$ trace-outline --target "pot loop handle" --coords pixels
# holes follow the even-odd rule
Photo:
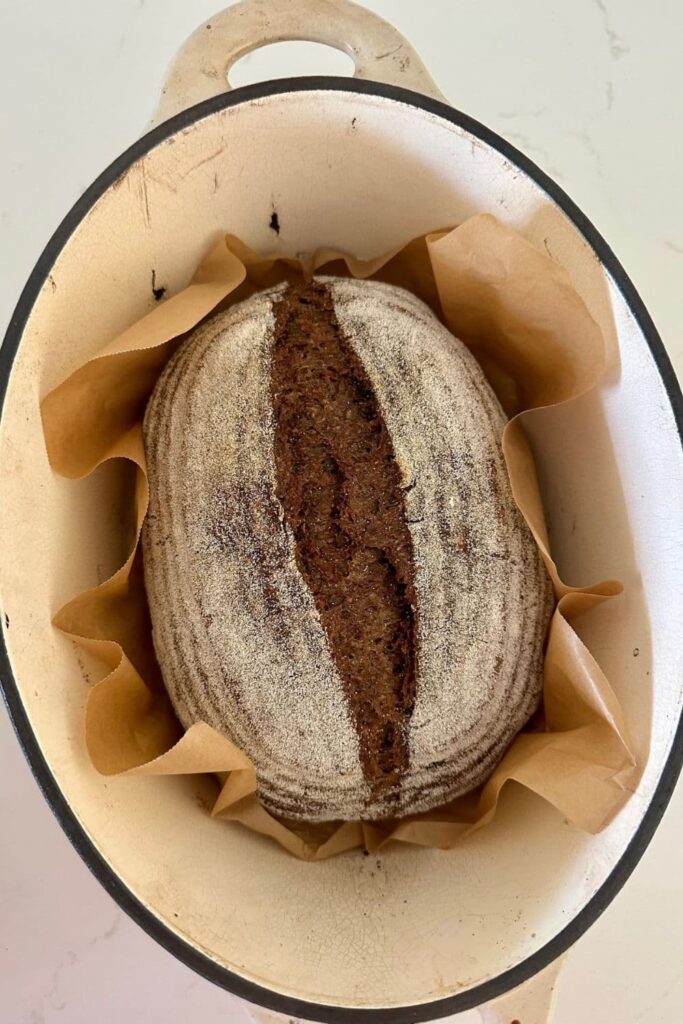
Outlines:
[[[568,954],[564,954],[543,970],[518,987],[486,1005],[478,1008],[478,1012],[481,1024],[552,1024],[555,1014],[559,976]]]
[[[446,102],[416,52],[399,32],[376,14],[348,0],[243,0],[216,15],[197,29],[179,50],[169,69],[156,112],[152,121],[153,126],[202,101],[229,91],[228,72],[237,60],[261,46],[280,41],[302,40],[326,44],[347,53],[355,62],[355,77],[404,87],[435,99]]]

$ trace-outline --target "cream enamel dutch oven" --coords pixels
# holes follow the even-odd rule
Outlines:
[[[178,55],[166,85],[154,127],[108,168],[72,209],[47,246],[20,299],[0,354],[4,399],[0,435],[3,529],[0,539],[0,583],[4,640],[2,675],[9,710],[38,782],[72,842],[108,891],[148,933],[198,973],[262,1006],[321,1021],[404,1023],[437,1018],[494,1000],[552,964],[589,927],[625,882],[652,836],[675,783],[682,757],[683,646],[680,640],[680,595],[683,576],[683,453],[680,439],[681,395],[661,342],[631,282],[600,235],[557,185],[511,145],[442,100],[415,53],[387,23],[344,0],[246,0],[200,27]],[[303,254],[328,245],[368,258],[414,236],[490,210],[564,265],[605,333],[611,350],[611,372],[602,389],[565,409],[539,413],[533,423],[554,473],[544,477],[554,551],[571,583],[620,576],[627,594],[587,618],[582,634],[615,685],[645,769],[638,790],[611,826],[595,837],[578,832],[539,799],[512,786],[494,823],[449,853],[394,845],[378,858],[349,854],[318,864],[303,863],[242,828],[211,820],[201,802],[201,780],[182,777],[103,779],[90,766],[83,743],[84,675],[103,675],[49,625],[55,609],[122,560],[115,529],[116,466],[77,484],[55,478],[47,463],[39,415],[39,397],[155,303],[152,286],[181,290],[212,240],[229,230],[257,249]],[[331,43],[354,57],[357,78],[291,78],[226,92],[226,71],[237,58],[257,46],[287,37]]]

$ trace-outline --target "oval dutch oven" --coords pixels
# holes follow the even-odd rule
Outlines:
[[[442,100],[416,54],[389,25],[346,0],[246,0],[199,28],[175,59],[153,128],[110,166],[77,202],[48,244],[23,291],[0,353],[3,404],[0,431],[3,525],[0,546],[4,692],[20,741],[49,803],[77,850],[114,899],[158,942],[205,977],[259,1005],[313,1020],[348,1023],[429,1021],[494,1000],[552,964],[590,926],[626,881],[658,824],[681,766],[683,681],[680,612],[671,606],[683,576],[683,453],[680,440],[681,394],[657,332],[631,282],[604,240],[560,188],[509,143]],[[154,304],[151,281],[171,292],[184,287],[210,242],[227,229],[258,249],[304,254],[326,245],[370,257],[423,232],[483,211],[492,212],[563,263],[605,333],[618,369],[576,408],[548,414],[541,428],[561,474],[548,498],[553,545],[561,565],[571,562],[574,581],[619,576],[627,582],[626,596],[586,622],[584,637],[618,689],[644,770],[637,792],[614,822],[597,837],[577,832],[542,801],[512,787],[494,823],[449,853],[394,845],[375,859],[346,855],[318,864],[302,863],[240,827],[219,824],[194,800],[196,780],[185,778],[103,779],[90,767],[81,736],[86,689],[72,645],[49,625],[55,608],[94,579],[96,564],[115,566],[120,555],[108,523],[92,512],[110,500],[113,483],[105,471],[77,484],[55,478],[46,462],[38,398]],[[285,37],[331,43],[354,57],[357,77],[284,79],[226,92],[227,70],[244,52]],[[554,492],[572,493],[572,510],[553,501]]]

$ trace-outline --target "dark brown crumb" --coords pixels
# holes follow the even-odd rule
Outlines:
[[[406,522],[400,473],[377,400],[362,364],[340,330],[328,289],[319,282],[290,287],[275,306],[275,335],[271,380],[275,426],[275,455],[278,495],[295,540],[297,565],[313,595],[358,730],[363,771],[375,797],[378,792],[396,790],[409,761],[406,725],[414,708],[416,683],[416,620],[412,540]]]

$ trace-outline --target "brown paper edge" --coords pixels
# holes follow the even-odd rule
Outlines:
[[[623,712],[606,677],[570,625],[574,618],[622,591],[616,580],[575,589],[564,584],[551,557],[533,460],[521,426],[525,411],[573,400],[597,385],[604,372],[604,340],[564,269],[489,215],[477,215],[453,229],[425,235],[372,261],[360,261],[332,250],[319,251],[306,267],[295,261],[258,256],[231,235],[211,248],[189,285],[131,326],[44,398],[41,408],[48,452],[53,470],[72,479],[87,475],[110,458],[128,459],[137,467],[135,540],[125,564],[107,581],[77,596],[55,614],[54,625],[102,660],[110,672],[91,689],[86,706],[86,740],[93,764],[104,775],[214,773],[224,780],[211,813],[267,835],[297,857],[316,861],[359,846],[377,851],[393,840],[446,849],[492,819],[506,782],[523,784],[558,808],[574,825],[597,833],[616,815],[633,787],[636,771]],[[148,627],[139,542],[148,496],[141,425],[143,407],[159,372],[183,336],[231,295],[235,301],[288,276],[312,273],[324,267],[327,273],[344,272],[357,277],[379,276],[417,292],[469,346],[487,370],[499,365],[488,341],[505,327],[481,321],[482,294],[496,299],[516,276],[544,282],[543,288],[562,302],[581,326],[572,351],[558,344],[547,382],[534,366],[516,378],[508,395],[505,366],[498,381],[488,374],[503,403],[519,387],[525,393],[526,405],[509,420],[503,435],[503,449],[516,501],[539,546],[559,599],[550,624],[544,671],[545,731],[520,733],[487,783],[478,791],[437,810],[386,824],[350,822],[321,827],[280,822],[258,802],[255,771],[245,754],[205,723],[195,723],[183,736],[158,677],[153,682],[138,671],[144,652],[129,656]],[[514,310],[506,336],[518,360],[536,343],[547,345],[542,328],[518,322]],[[137,382],[128,400],[128,418],[95,414],[116,386],[130,389],[130,380]],[[458,274],[458,290],[448,284]]]

